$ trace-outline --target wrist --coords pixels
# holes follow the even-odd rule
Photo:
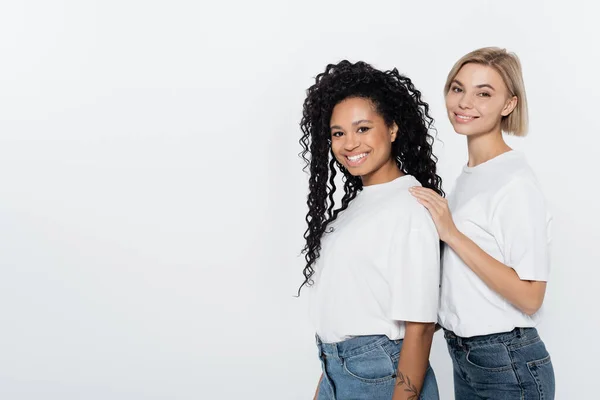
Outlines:
[[[454,248],[460,241],[464,235],[457,229],[455,227],[449,234],[446,241],[447,245],[448,245],[452,248]]]

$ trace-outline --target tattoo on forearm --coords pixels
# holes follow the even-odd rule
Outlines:
[[[399,386],[405,386],[404,391],[409,393],[411,394],[408,400],[418,400],[419,398],[419,393],[415,385],[411,383],[411,382],[409,377],[404,375],[402,372],[398,371],[397,374],[396,381],[397,379],[396,385]]]

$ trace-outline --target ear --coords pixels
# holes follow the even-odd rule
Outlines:
[[[391,137],[390,135],[391,141],[392,142],[396,141],[398,130],[399,129],[396,123],[394,122],[390,128],[391,129],[390,131]]]
[[[501,113],[502,116],[507,116],[513,111],[516,106],[518,102],[518,100],[517,96],[513,96],[512,98],[508,99]]]

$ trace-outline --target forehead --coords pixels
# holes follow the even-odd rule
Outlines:
[[[332,112],[331,121],[345,122],[342,120],[351,120],[348,122],[352,122],[355,120],[366,119],[373,120],[380,117],[374,105],[369,99],[361,98],[349,98],[342,101],[335,106]]]
[[[489,66],[475,63],[468,63],[463,66],[456,75],[455,79],[459,81],[464,85],[471,86],[475,86],[485,84],[490,84],[497,89],[505,86],[502,78],[498,72],[493,68]]]

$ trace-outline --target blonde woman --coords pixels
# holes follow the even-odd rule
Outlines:
[[[482,48],[465,55],[454,66],[448,76],[444,90],[448,117],[456,132],[467,137],[468,160],[447,201],[430,189],[418,187],[411,188],[413,195],[430,211],[441,239],[445,244],[442,259],[442,278],[439,322],[443,328],[454,368],[455,398],[460,400],[483,399],[505,400],[512,399],[554,399],[554,373],[550,356],[536,329],[549,275],[550,218],[542,191],[523,154],[513,150],[504,142],[503,133],[524,137],[527,131],[527,103],[520,63],[516,55],[500,48]]]

